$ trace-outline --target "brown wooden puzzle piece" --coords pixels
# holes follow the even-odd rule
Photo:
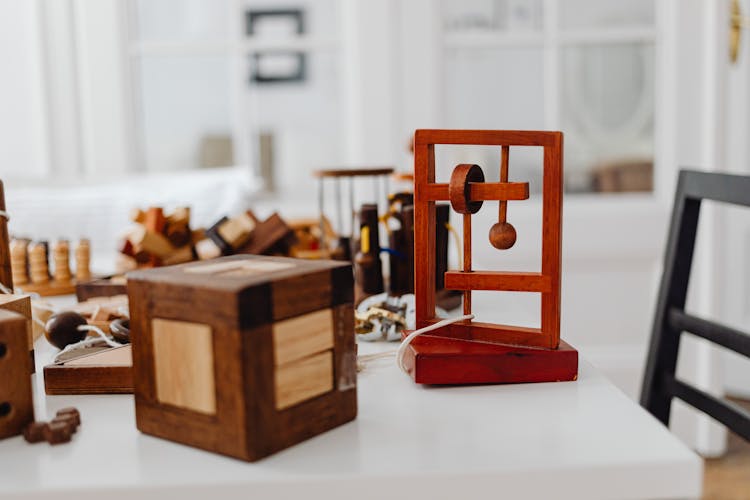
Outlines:
[[[239,255],[197,263],[135,272],[128,274],[137,426],[142,432],[250,461],[258,459],[351,420],[356,417],[356,359],[354,335],[352,270],[347,263]]]
[[[51,445],[55,445],[69,442],[74,434],[76,433],[81,422],[78,410],[74,408],[65,408],[57,412],[55,417],[49,422],[31,422],[25,426],[23,433],[25,440],[30,444],[46,441]]]
[[[34,419],[33,401],[32,397],[31,366],[32,361],[29,355],[29,323],[27,318],[15,312],[0,309],[0,382],[0,435],[1,439],[21,434],[24,427]]]

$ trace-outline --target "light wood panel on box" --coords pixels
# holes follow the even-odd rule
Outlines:
[[[277,410],[281,410],[330,391],[333,389],[333,351],[326,351],[289,364],[277,367],[275,371],[275,406]]]
[[[278,322],[273,325],[273,336],[274,362],[276,366],[282,365],[322,351],[332,349],[334,344],[334,330],[332,309],[327,308]]]
[[[16,312],[27,318],[31,327],[32,309],[30,295],[26,294],[21,295],[17,294],[0,294],[0,309],[3,309]],[[28,340],[29,344],[29,349],[33,347],[32,331],[30,327]]]
[[[152,322],[152,327],[157,399],[161,402],[207,414],[215,414],[216,408],[212,331],[209,325],[190,322],[155,318]]]

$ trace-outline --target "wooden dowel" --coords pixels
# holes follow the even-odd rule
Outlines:
[[[471,214],[464,214],[463,219],[463,272],[471,272],[472,268],[472,251],[471,246],[472,242],[471,229]],[[464,314],[471,314],[471,290],[465,290],[463,296],[463,308]]]
[[[501,159],[500,177],[499,181],[502,183],[508,182],[508,174],[509,152],[509,146],[505,145],[506,146],[502,146]],[[499,201],[499,213],[498,222],[502,223],[506,222],[507,212],[507,201]]]
[[[7,226],[7,218],[0,216],[0,283],[12,290],[13,288],[11,265],[9,238]],[[6,211],[4,191],[4,186],[1,180],[0,182],[0,210]]]

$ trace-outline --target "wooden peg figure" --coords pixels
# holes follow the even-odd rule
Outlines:
[[[14,239],[11,243],[10,247],[11,261],[11,265],[13,280],[16,285],[23,285],[29,282],[29,279],[27,265],[27,249],[28,243],[24,240]]]
[[[46,249],[44,244],[40,243],[32,243],[29,247],[28,251],[29,267],[31,282],[35,284],[45,284],[49,282],[49,272]]]
[[[88,281],[91,279],[90,266],[90,243],[88,239],[80,239],[75,249],[75,263],[76,271],[75,269],[76,280],[79,282]]]
[[[69,257],[69,244],[67,240],[59,240],[53,245],[54,277],[55,281],[64,282],[70,281],[72,277],[71,273]]]

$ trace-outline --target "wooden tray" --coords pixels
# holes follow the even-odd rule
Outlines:
[[[44,369],[45,390],[47,395],[90,394],[128,394],[133,393],[133,379],[131,345],[108,349],[74,358],[58,364],[47,365]]]

